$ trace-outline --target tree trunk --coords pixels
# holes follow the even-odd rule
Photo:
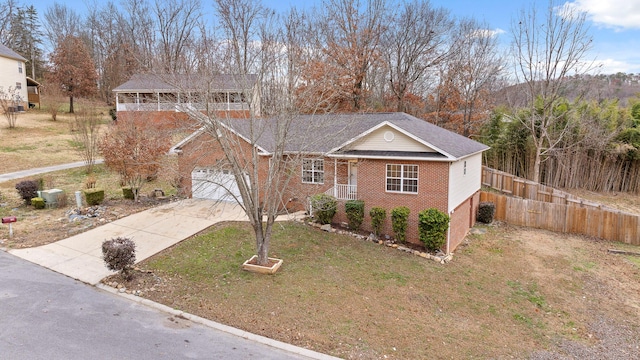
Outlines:
[[[535,154],[533,172],[533,176],[532,181],[539,183],[540,177],[541,157],[541,149],[538,147],[536,147]]]
[[[258,258],[257,261],[258,265],[263,266],[268,266],[269,264],[268,255],[270,239],[270,231],[263,231],[263,222],[258,222],[253,226],[256,239],[256,246]]]
[[[73,97],[74,96],[70,95],[70,102],[69,109],[69,113],[74,113],[74,106]]]

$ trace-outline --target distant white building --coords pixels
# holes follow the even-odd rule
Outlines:
[[[18,89],[17,93],[18,97],[16,106],[20,106],[20,110],[24,110],[27,106],[28,96],[27,87],[26,68],[25,66],[26,60],[25,58],[4,45],[0,44],[0,90],[5,93],[11,90]]]

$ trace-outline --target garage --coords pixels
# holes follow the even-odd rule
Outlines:
[[[234,176],[229,170],[224,170],[208,168],[196,168],[192,173],[192,198],[235,202],[236,201],[242,201],[238,185]]]

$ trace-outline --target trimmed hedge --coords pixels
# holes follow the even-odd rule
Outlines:
[[[321,193],[311,197],[311,206],[313,217],[315,221],[321,224],[331,224],[334,217],[337,211],[337,201],[335,197],[325,194]]]
[[[410,208],[403,206],[394,208],[391,212],[392,227],[396,240],[402,243],[406,242],[406,232],[408,225],[408,219],[410,212]]]
[[[35,197],[31,199],[31,204],[34,208],[39,209],[44,209],[46,204],[44,199],[40,197]]]
[[[348,221],[349,229],[354,231],[359,230],[362,223],[364,219],[364,201],[360,200],[350,200],[345,203],[345,211]]]
[[[419,212],[419,235],[420,239],[428,250],[433,251],[440,249],[446,242],[446,236],[449,225],[450,217],[446,213],[434,208],[430,208]]]
[[[488,224],[492,223],[494,219],[495,211],[495,204],[491,202],[480,202],[479,204],[477,217],[477,221]]]
[[[369,214],[371,218],[371,225],[375,235],[378,236],[380,235],[383,227],[386,220],[386,209],[379,207],[374,207],[370,210]]]
[[[97,205],[101,204],[104,200],[104,190],[102,189],[86,189],[82,191],[84,192],[86,201],[89,206]]]

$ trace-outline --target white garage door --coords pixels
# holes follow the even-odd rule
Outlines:
[[[192,173],[192,198],[231,201],[242,201],[238,186],[234,176],[230,171],[217,169],[203,168],[196,168]]]

